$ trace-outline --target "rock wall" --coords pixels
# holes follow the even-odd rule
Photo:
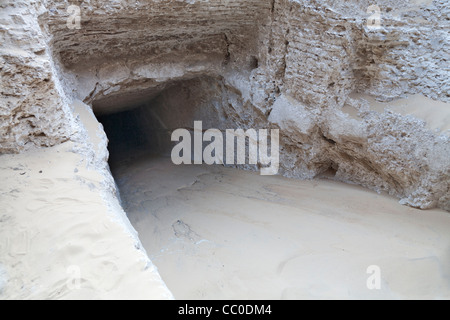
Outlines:
[[[75,123],[57,76],[45,37],[38,23],[38,15],[47,11],[40,1],[1,1],[0,6],[0,22],[1,26],[0,41],[0,93],[0,153],[11,153],[25,150],[31,147],[36,147],[52,146],[68,140],[76,131]]]
[[[3,41],[1,49],[2,95],[0,152],[18,152],[29,146],[52,146],[73,136],[77,131],[66,100],[79,99],[92,106],[98,116],[152,104],[160,117],[177,115],[184,110],[197,110],[200,117],[205,117],[214,108],[219,126],[231,125],[244,128],[280,128],[282,136],[281,165],[283,174],[290,177],[309,178],[326,175],[348,182],[360,184],[378,191],[386,191],[402,199],[402,203],[425,209],[437,206],[450,210],[450,144],[448,136],[430,130],[418,119],[389,112],[373,112],[365,100],[353,97],[355,93],[369,94],[380,100],[389,101],[412,94],[419,93],[437,100],[449,102],[449,9],[446,0],[380,0],[381,28],[375,31],[366,26],[370,1],[245,0],[211,1],[190,0],[128,1],[35,1],[27,2],[7,1],[2,6]],[[73,20],[73,13],[67,11],[70,4],[80,7],[80,28],[70,28],[67,23]],[[188,99],[172,99],[182,83]],[[357,116],[352,117],[344,110],[353,109]],[[177,123],[176,119],[167,118],[166,123]]]
[[[313,106],[342,106],[351,92],[366,92],[385,100],[393,99],[406,94],[421,93],[431,98],[450,102],[450,85],[447,80],[450,68],[446,62],[450,52],[449,22],[448,17],[450,10],[446,1],[378,1],[381,11],[381,29],[375,30],[367,28],[367,9],[372,3],[367,1],[298,1],[279,0],[275,2],[273,20],[276,26],[270,28],[272,32],[269,58],[273,67],[270,72],[274,78],[282,78],[283,89],[302,103]]]

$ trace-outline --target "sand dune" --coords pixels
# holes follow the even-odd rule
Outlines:
[[[450,104],[445,102],[433,100],[420,94],[412,95],[405,98],[395,100],[391,102],[379,102],[372,96],[365,94],[352,94],[351,97],[358,99],[365,99],[368,103],[370,109],[382,113],[387,109],[405,116],[410,115],[425,122],[426,127],[441,134],[444,134],[450,136]],[[342,109],[352,116],[357,118],[357,111],[347,105]]]
[[[168,158],[155,158],[148,156],[118,167],[115,172],[126,210],[152,260],[158,267],[165,282],[177,299],[414,299],[418,298],[437,299],[450,299],[450,235],[450,217],[447,212],[438,210],[423,211],[399,205],[396,199],[358,187],[327,180],[311,181],[292,180],[281,177],[263,177],[255,173],[219,167],[197,166],[173,166]],[[367,268],[373,265],[381,267],[381,290],[369,290],[366,283],[368,279]]]
[[[214,166],[174,166],[169,159],[144,156],[117,164],[114,173],[121,190],[124,207],[132,224],[140,234],[137,240],[117,200],[106,192],[103,175],[86,164],[86,157],[77,154],[75,143],[66,143],[60,146],[16,155],[0,155],[0,299],[162,299],[175,297],[181,299],[405,299],[450,299],[450,215],[442,210],[422,211],[399,205],[396,199],[358,187],[328,180],[302,181],[277,177],[263,177],[255,173]],[[367,268],[374,265],[381,268],[381,290],[369,290]],[[141,249],[141,240],[150,260]]]
[[[144,252],[135,248],[140,244],[119,217],[118,213],[122,212],[118,203],[104,191],[103,175],[92,169],[88,169],[83,157],[73,152],[74,143],[66,143],[58,147],[36,151],[21,155],[0,155],[0,252],[0,299],[143,299],[168,298],[172,297]]]

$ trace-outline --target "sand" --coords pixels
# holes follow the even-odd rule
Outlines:
[[[363,99],[367,101],[370,110],[376,111],[381,113],[387,110],[406,116],[410,115],[417,119],[424,121],[427,128],[439,134],[450,136],[450,103],[448,103],[431,99],[419,94],[409,96],[389,102],[383,102],[377,101],[373,96],[358,93],[350,95],[351,98],[358,99]],[[357,111],[353,108],[349,106],[344,106],[343,111],[349,114],[352,118],[357,118]]]
[[[400,205],[396,199],[358,187],[329,180],[304,181],[287,179],[279,176],[263,177],[254,172],[247,172],[215,166],[174,166],[168,158],[143,155],[116,165],[114,171],[128,219],[118,202],[106,188],[105,172],[86,162],[89,157],[80,155],[79,145],[68,141],[60,146],[14,155],[0,155],[0,299],[189,299],[450,299],[450,213],[439,210],[422,211]],[[396,108],[396,112],[404,112],[424,118],[431,129],[448,130],[448,114],[444,104],[436,103],[419,96],[384,105],[370,100],[372,109]],[[101,165],[106,154],[104,148],[105,138],[87,105],[75,103],[74,107],[86,129],[86,138],[93,148],[96,166]],[[366,283],[371,275],[366,272],[370,266],[380,267],[380,290],[369,290]],[[424,113],[419,106],[425,104],[431,107]],[[139,239],[133,228],[139,232]]]
[[[147,258],[144,252],[135,248],[140,244],[120,218],[121,207],[102,190],[104,177],[97,170],[89,169],[83,157],[73,152],[75,145],[71,143],[66,143],[57,147],[34,151],[20,155],[0,155],[0,241],[0,299],[156,299],[173,298],[162,281],[156,269]]]
[[[157,158],[149,155],[123,163],[114,170],[127,213],[151,259],[155,263],[168,287],[178,299],[450,299],[450,216],[447,211],[435,210],[423,211],[399,205],[397,199],[375,193],[359,187],[328,180],[308,181],[292,180],[277,176],[263,177],[256,173],[214,166],[174,166],[168,158]],[[370,266],[378,266],[381,271],[381,290],[368,290],[367,283],[370,276],[367,271]]]

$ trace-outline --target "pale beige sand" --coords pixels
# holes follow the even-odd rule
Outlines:
[[[143,244],[169,288],[178,299],[305,299],[313,298],[387,299],[415,298],[448,299],[450,294],[450,213],[438,210],[423,211],[399,205],[396,199],[357,187],[327,180],[313,181],[291,180],[277,176],[264,178],[255,173],[220,167],[198,166],[173,166],[168,158],[155,158],[148,156],[118,167],[115,172],[129,218],[138,231]],[[381,268],[381,290],[368,290],[367,285],[367,268],[374,264]]]
[[[20,155],[4,155],[0,157],[0,299],[159,299],[172,297],[155,269],[143,252],[134,247],[139,243],[132,235],[119,215],[122,211],[119,205],[102,190],[104,177],[97,171],[88,169],[83,157],[70,151],[74,148],[74,143],[66,143],[58,147],[31,152]]]
[[[409,115],[424,121],[426,123],[426,127],[441,134],[450,135],[450,103],[438,101],[428,98],[420,94],[415,95],[389,102],[379,102],[372,96],[365,94],[352,94],[351,97],[358,99],[364,99],[368,102],[370,109],[382,113],[387,109],[396,113],[403,115]],[[349,106],[345,106],[342,110],[357,119],[357,110]]]
[[[173,166],[169,159],[143,157],[138,162],[129,162],[117,172],[129,216],[152,260],[177,298],[265,299],[322,298],[427,298],[450,299],[450,214],[441,210],[420,211],[399,205],[395,199],[357,187],[330,181],[301,181],[275,177],[262,177],[255,173],[205,166]],[[83,157],[74,152],[75,144],[67,142],[61,146],[22,154],[0,156],[0,299],[97,299],[120,298],[156,299],[172,297],[153,265],[142,252],[134,247],[139,246],[117,201],[106,191],[104,177],[100,171],[88,168]],[[420,96],[408,101],[397,101],[398,113],[406,102],[406,112],[427,119],[431,128],[445,130],[449,122],[446,105],[423,100]],[[104,156],[103,142],[97,123],[85,105],[76,102],[74,107],[84,124],[99,164]],[[382,269],[382,290],[367,290],[367,266],[376,265]],[[392,106],[371,101],[371,107],[383,109]],[[421,109],[423,104],[436,106],[424,113]]]

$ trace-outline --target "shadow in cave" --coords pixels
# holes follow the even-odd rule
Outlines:
[[[110,154],[109,161],[112,172],[119,167],[131,162],[137,158],[144,155],[149,155],[162,156],[166,154],[170,144],[170,136],[169,132],[161,127],[157,120],[148,115],[150,106],[147,104],[136,108],[122,112],[104,115],[97,115],[97,119],[103,126],[109,141],[108,148]]]
[[[122,167],[124,162],[131,163],[138,157],[150,154],[157,156],[170,157],[172,149],[177,143],[171,142],[171,135],[174,130],[181,128],[186,129],[193,133],[194,121],[202,121],[204,128],[216,128],[220,130],[233,127],[232,118],[228,122],[228,117],[224,109],[229,107],[223,104],[223,88],[222,79],[206,76],[197,78],[175,82],[167,86],[164,90],[157,94],[136,93],[137,97],[133,98],[128,95],[129,101],[119,96],[105,100],[94,101],[93,107],[98,119],[103,125],[109,141],[108,149],[110,153],[109,163],[114,174],[114,168]],[[128,109],[127,104],[136,105]],[[113,110],[124,110],[121,112],[110,112]]]

